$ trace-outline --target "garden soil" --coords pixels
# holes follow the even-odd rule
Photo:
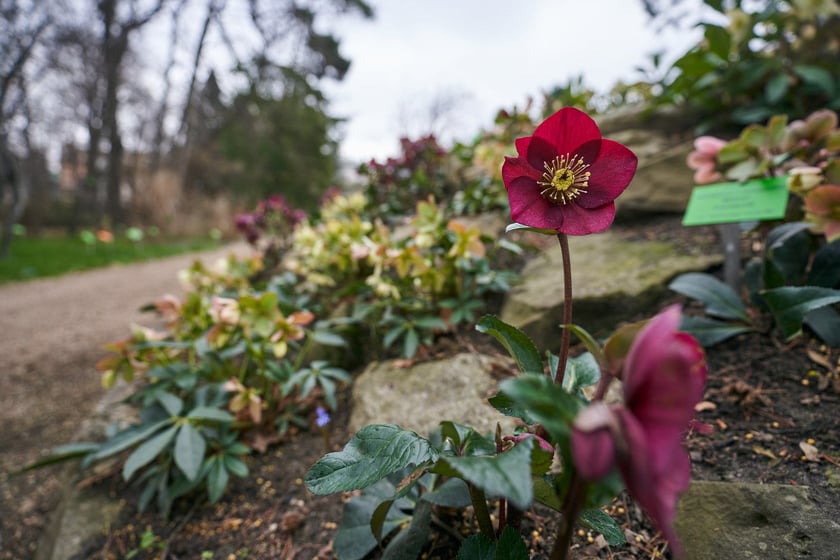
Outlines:
[[[837,479],[840,468],[840,378],[837,371],[840,354],[806,339],[785,345],[768,327],[764,332],[745,334],[707,350],[711,376],[697,417],[715,430],[709,435],[690,433],[687,442],[695,479],[792,484],[809,487],[810,498],[826,515],[840,519],[840,492]],[[309,431],[294,433],[287,441],[247,460],[252,476],[232,480],[227,496],[214,506],[200,500],[181,500],[168,521],[153,512],[139,514],[134,510],[137,494],[115,477],[97,482],[96,488],[128,503],[117,522],[87,543],[77,559],[237,559],[333,559],[331,543],[341,519],[342,506],[350,495],[318,497],[307,493],[302,482],[305,472],[325,451],[339,449],[348,440],[349,393],[345,391],[327,432]],[[6,298],[27,286],[0,287],[0,318],[19,331],[18,321],[31,323],[28,335],[13,333],[15,343],[0,339],[0,349],[16,365],[0,373],[6,389],[0,396],[6,430],[0,437],[3,470],[14,468],[54,444],[64,443],[101,394],[92,365],[99,355],[97,336],[84,338],[74,330],[98,328],[104,341],[124,335],[133,309],[166,290],[176,271],[160,269],[136,289],[138,301],[131,300],[125,293],[140,275],[126,268],[113,291],[114,304],[93,315],[89,303],[67,303],[63,297],[50,298],[43,289],[33,292],[31,303],[22,308],[7,305]],[[58,494],[57,481],[48,470],[3,482],[0,560],[28,558]],[[598,535],[580,531],[575,538],[572,558],[640,559],[670,557],[664,542],[631,499],[623,495],[607,508],[625,531],[629,544],[611,549]],[[719,250],[714,228],[681,228],[676,217],[647,220],[643,226],[618,226],[613,229],[626,237],[669,240],[686,250]],[[476,530],[468,512],[437,510],[434,533],[423,554],[426,559],[452,560],[462,535]],[[537,508],[526,513],[523,531],[534,559],[548,559],[557,520],[552,512]],[[489,337],[470,331],[439,339],[420,359],[443,357],[467,348],[490,353],[503,352]],[[49,285],[49,290],[64,293],[63,280],[72,285],[77,281],[72,276]],[[744,242],[744,255],[761,248],[749,239]],[[38,341],[59,324],[67,331]],[[676,295],[661,304],[679,300]]]

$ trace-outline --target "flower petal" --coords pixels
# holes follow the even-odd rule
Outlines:
[[[609,228],[613,221],[615,216],[615,204],[611,203],[595,208],[584,208],[573,202],[561,207],[554,206],[563,210],[563,219],[562,224],[555,228],[559,233],[563,233],[569,235],[585,235],[602,232]]]
[[[615,464],[616,454],[615,444],[610,429],[610,425],[614,425],[614,416],[609,407],[602,401],[595,401],[581,411],[575,419],[571,439],[571,450],[576,469],[585,480],[597,480],[603,478],[611,471]]]
[[[527,155],[528,147],[532,139],[531,135],[526,137],[522,137],[515,140],[515,146],[519,157],[524,159]]]
[[[572,107],[567,107],[561,109],[549,117],[536,128],[533,137],[545,141],[553,147],[556,155],[573,154],[579,146],[589,141],[602,138],[600,131],[594,120],[585,113]]]
[[[554,205],[540,195],[540,188],[533,179],[523,176],[519,176],[506,183],[510,207],[511,217],[513,221],[530,227],[544,229],[554,229],[562,224],[563,220],[562,214],[558,214],[559,207]]]
[[[625,146],[612,140],[605,139],[600,141],[600,150],[595,160],[591,162],[588,170],[591,174],[588,189],[576,202],[584,208],[592,208],[611,202],[625,190],[636,172],[638,161],[636,155]],[[579,153],[585,151],[588,145],[580,147]]]
[[[676,557],[680,557],[682,553],[681,546],[673,527],[679,495],[687,489],[690,481],[690,461],[678,438],[667,442],[653,442],[647,436],[643,427],[633,416],[631,412],[625,409],[619,409],[617,413],[620,419],[628,450],[627,454],[619,457],[618,464],[624,481],[629,492],[663,533],[673,550]]]
[[[707,372],[703,350],[692,336],[678,331],[681,315],[679,305],[673,305],[653,318],[642,330],[636,338],[625,362],[624,375],[624,392],[626,405],[645,427],[679,434],[686,430],[694,414],[694,405],[702,399]]]
[[[606,427],[592,432],[585,432],[574,428],[571,437],[571,450],[577,472],[586,480],[598,480],[606,476],[615,467],[615,446],[612,435]]]
[[[515,180],[522,177],[531,178],[534,182],[541,177],[541,172],[533,167],[523,158],[515,158],[506,156],[502,168],[502,178],[509,191],[510,189],[509,185]],[[537,191],[536,196],[539,196],[539,191]]]

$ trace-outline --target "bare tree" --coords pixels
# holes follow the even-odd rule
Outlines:
[[[28,3],[15,0],[0,0],[0,204],[8,191],[11,200],[3,217],[3,226],[0,232],[0,259],[8,254],[13,226],[21,216],[25,207],[27,197],[17,161],[9,146],[9,125],[11,120],[18,115],[28,106],[27,92],[24,82],[24,68],[29,61],[38,42],[51,23],[52,19],[49,11],[35,2]]]
[[[155,117],[154,128],[154,137],[152,141],[150,164],[152,172],[158,169],[164,148],[164,143],[166,136],[165,121],[169,108],[169,100],[171,95],[172,85],[171,75],[175,66],[181,16],[187,0],[180,0],[171,8],[170,34],[167,60],[163,75],[163,86],[158,111]]]
[[[102,23],[102,39],[101,44],[103,63],[104,99],[102,115],[102,124],[107,133],[109,148],[105,177],[106,206],[112,225],[123,224],[125,219],[120,197],[120,190],[122,171],[122,161],[124,150],[118,119],[119,102],[118,93],[123,80],[122,63],[129,46],[129,37],[154,17],[163,7],[166,0],[159,0],[142,14],[138,14],[138,8],[135,1],[130,2],[130,15],[121,19],[117,11],[121,0],[99,0],[97,7]]]

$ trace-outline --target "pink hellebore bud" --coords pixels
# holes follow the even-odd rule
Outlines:
[[[654,317],[639,333],[629,351],[623,370],[624,404],[610,407],[602,402],[595,402],[581,412],[575,422],[572,435],[572,452],[576,468],[583,478],[594,480],[604,476],[617,464],[628,490],[663,532],[678,556],[681,550],[672,526],[678,495],[687,489],[690,479],[690,460],[682,445],[683,435],[693,420],[695,404],[702,399],[707,372],[703,350],[692,336],[678,331],[681,318],[680,306],[673,305]]]
[[[716,170],[717,162],[716,160],[718,152],[728,143],[724,140],[710,136],[701,136],[696,138],[694,144],[695,150],[690,153],[687,158],[687,164],[690,168],[695,170],[694,181],[698,184],[705,184],[712,183],[721,179],[721,174]]]
[[[209,313],[214,322],[227,325],[233,326],[237,324],[240,317],[240,313],[238,301],[234,299],[216,296],[212,296]]]

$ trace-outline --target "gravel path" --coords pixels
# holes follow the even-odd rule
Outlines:
[[[55,468],[8,478],[8,473],[32,461],[48,449],[70,441],[103,394],[95,364],[103,354],[102,345],[127,336],[130,323],[155,325],[155,316],[139,312],[139,308],[165,293],[182,294],[176,274],[198,258],[209,264],[233,251],[243,255],[249,250],[245,244],[235,244],[219,250],[181,255],[150,262],[116,266],[46,279],[0,286],[0,559],[31,558],[48,513],[55,505],[60,490]]]

